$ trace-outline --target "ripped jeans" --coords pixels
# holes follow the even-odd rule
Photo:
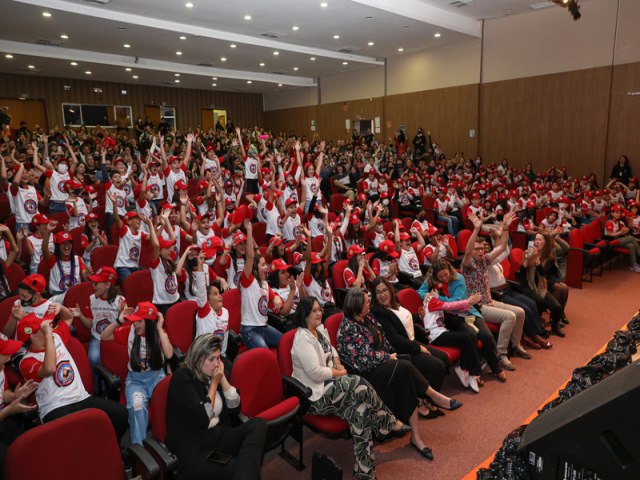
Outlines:
[[[129,416],[129,423],[132,443],[142,444],[144,439],[146,438],[148,422],[148,405],[155,387],[165,376],[164,370],[150,370],[138,372],[129,371],[125,384],[125,388],[126,404]]]

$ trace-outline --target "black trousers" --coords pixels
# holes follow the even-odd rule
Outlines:
[[[527,286],[521,286],[522,293],[534,300],[540,312],[542,312],[548,309],[550,311],[552,323],[557,324],[564,316],[564,309],[560,303],[552,294],[548,292],[543,296],[542,296]]]
[[[447,369],[447,363],[448,358],[446,354],[439,350],[431,348],[432,349],[428,349],[431,354],[422,353],[422,352],[411,355],[411,362],[424,377],[428,380],[430,385],[437,391],[441,388]]]
[[[0,479],[4,478],[4,462],[9,448],[11,444],[24,431],[22,423],[23,419],[23,415],[17,414],[8,417],[0,423]]]
[[[260,474],[267,431],[267,424],[263,419],[253,418],[247,422],[238,426],[230,427],[219,425],[209,431],[207,440],[195,458],[187,468],[186,475],[179,477],[188,480],[232,479],[237,480],[256,480],[260,478]],[[226,452],[234,457],[225,465],[206,460],[210,453],[215,450]]]
[[[81,410],[92,408],[96,408],[105,412],[111,421],[115,430],[118,441],[121,441],[128,427],[128,412],[125,406],[113,401],[106,399],[91,396],[84,400],[57,408],[48,413],[42,420],[45,423],[49,422]]]
[[[524,331],[527,336],[532,337],[540,334],[544,328],[541,322],[538,308],[536,302],[529,297],[508,287],[503,292],[502,301],[507,304],[521,307],[525,312],[525,316]]]
[[[481,372],[480,362],[475,335],[469,335],[468,332],[456,331],[447,331],[438,336],[432,343],[434,346],[455,347],[459,348],[461,352],[460,363],[461,368],[468,371],[473,376],[479,376]]]

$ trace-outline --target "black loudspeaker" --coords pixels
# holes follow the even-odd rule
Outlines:
[[[519,450],[529,465],[532,479],[591,480],[640,480],[640,361],[626,367],[565,402],[535,418],[526,429]]]

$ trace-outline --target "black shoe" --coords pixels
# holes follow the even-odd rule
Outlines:
[[[421,456],[429,460],[434,460],[434,457],[431,449],[427,447],[421,449],[415,445],[412,441],[410,441],[410,445],[421,454]]]
[[[567,325],[570,323],[568,319],[567,320],[566,316],[559,320],[564,324]]]
[[[546,339],[547,337],[548,339],[550,335],[549,333],[546,329],[542,329],[540,333],[539,332],[539,336]]]
[[[399,438],[403,437],[412,430],[411,426],[404,424],[399,429],[391,432],[390,435]]]
[[[425,415],[419,411],[418,410],[418,415],[420,418],[427,419],[434,419],[443,416],[439,413],[443,413],[438,410],[433,410],[429,409],[429,413]]]
[[[452,411],[457,409],[464,405],[463,404],[463,403],[455,399],[451,399],[450,402],[448,410],[450,410]]]
[[[566,336],[561,327],[559,324],[556,324],[552,326],[552,333],[557,336],[563,338]]]

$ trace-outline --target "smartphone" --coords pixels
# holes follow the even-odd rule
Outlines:
[[[532,240],[531,239],[528,243],[528,249],[533,249],[534,247],[534,241]]]
[[[228,453],[217,450],[213,450],[207,457],[207,460],[213,463],[224,465],[228,464],[232,458],[232,455]]]

